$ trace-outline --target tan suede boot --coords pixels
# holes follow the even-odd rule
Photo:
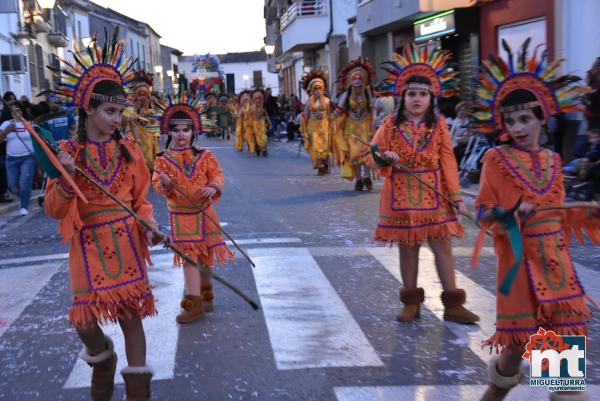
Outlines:
[[[106,350],[94,356],[89,355],[85,348],[80,352],[79,357],[93,368],[91,384],[91,401],[111,401],[114,390],[114,379],[117,362],[117,356],[114,350],[114,346],[111,338],[105,335],[106,346]]]
[[[468,310],[463,306],[466,301],[466,294],[464,290],[460,289],[443,291],[441,295],[442,302],[444,306],[444,320],[451,321],[463,324],[473,324],[479,321],[479,316]]]
[[[487,371],[490,382],[490,384],[480,401],[500,401],[504,399],[511,389],[517,386],[524,376],[524,369],[522,366],[518,373],[513,376],[504,376],[499,373],[497,369],[497,363],[498,357],[494,355],[491,359],[487,367]]]
[[[176,321],[181,324],[190,323],[198,320],[204,317],[204,310],[203,305],[202,296],[186,295],[182,300],[180,304],[183,310],[183,312],[176,317]]]
[[[401,322],[409,322],[413,321],[420,316],[420,304],[424,302],[424,292],[423,288],[417,288],[412,290],[401,288],[400,291],[400,299],[404,306],[397,314],[397,320]]]
[[[202,287],[201,290],[201,295],[203,302],[204,311],[207,312],[212,312],[214,309],[214,303],[213,305],[214,297],[213,289],[212,285],[208,285],[210,286]]]
[[[151,401],[151,379],[153,375],[153,372],[151,368],[147,366],[139,367],[134,367],[128,366],[121,371],[125,383],[126,401]]]

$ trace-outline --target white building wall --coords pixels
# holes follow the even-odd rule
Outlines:
[[[274,96],[278,95],[279,91],[279,83],[277,74],[268,72],[266,59],[265,61],[244,63],[222,63],[221,67],[225,75],[228,74],[234,74],[235,84],[235,92],[238,93],[243,90],[252,88],[254,86],[253,77],[253,71],[259,70],[262,71],[263,86],[266,88],[271,88]],[[190,82],[197,77],[197,73],[192,73],[192,60],[179,61],[179,72],[184,73]],[[243,79],[244,75],[248,76],[247,82]]]
[[[0,16],[0,54],[20,54],[27,55],[26,49],[21,46],[10,34],[17,30],[18,15],[15,13],[2,13]],[[25,74],[0,74],[0,96],[7,91],[11,91],[15,93],[18,99],[21,95],[25,95],[31,98],[31,91],[29,75],[28,73]]]
[[[139,66],[136,63],[136,69],[140,68],[146,70],[146,64],[149,59],[148,47],[145,37],[130,29],[127,29],[127,41],[126,50],[128,53],[128,55],[134,58],[138,58]]]
[[[333,30],[332,35],[346,35],[349,27],[348,23],[348,19],[356,15],[357,11],[357,7],[355,2],[344,0],[333,0],[332,5],[333,26]]]
[[[570,73],[585,78],[587,72],[592,66],[596,58],[600,56],[600,41],[596,39],[600,37],[600,25],[597,20],[600,15],[600,0],[557,0],[556,17],[556,59],[565,58],[566,60],[562,67],[562,73]]]

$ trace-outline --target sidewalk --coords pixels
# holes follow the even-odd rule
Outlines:
[[[0,203],[0,215],[6,214],[19,209],[19,202],[17,197],[13,195],[13,201],[9,203]],[[36,204],[38,200],[43,194],[41,190],[37,189],[38,190],[33,190],[30,199],[30,207],[32,203]]]

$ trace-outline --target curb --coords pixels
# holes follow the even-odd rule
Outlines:
[[[19,209],[19,202],[17,198],[10,203],[4,204],[0,204],[0,215],[3,215],[13,211]],[[30,198],[30,203],[33,202],[37,202],[38,198],[44,197],[43,196],[43,192],[40,190],[34,190],[31,197]]]

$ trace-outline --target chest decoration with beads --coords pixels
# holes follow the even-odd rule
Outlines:
[[[558,179],[559,165],[558,155],[548,150],[542,150],[535,152],[526,151],[513,146],[504,146],[493,149],[493,158],[498,166],[502,175],[507,178],[514,188],[525,195],[525,200],[532,203],[541,204],[553,203],[560,200],[559,198],[562,193],[561,184]]]
[[[107,189],[112,192],[116,192],[121,186],[128,171],[127,161],[120,149],[119,145],[112,137],[107,140],[100,142],[89,140],[83,145],[79,144],[72,140],[68,141],[68,150],[71,155],[76,158],[76,163],[79,167]],[[85,186],[90,190],[94,192],[100,197],[104,197],[106,195],[93,184],[85,179]]]
[[[439,152],[441,141],[441,137],[437,123],[432,129],[425,124],[401,123],[403,124],[393,126],[390,145],[390,149],[400,156],[400,161],[410,167],[422,167],[435,168],[439,163]]]

